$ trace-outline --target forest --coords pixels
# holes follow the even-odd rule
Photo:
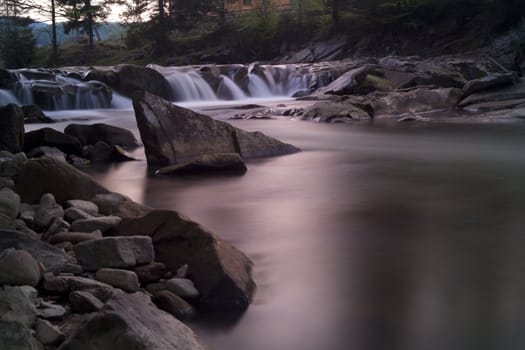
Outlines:
[[[440,53],[442,47],[459,51],[484,45],[498,33],[524,23],[525,3],[519,0],[398,0],[394,1],[374,0],[291,0],[287,9],[278,8],[272,0],[255,1],[254,11],[228,12],[224,1],[212,0],[49,0],[1,0],[0,5],[0,48],[2,65],[7,68],[34,66],[56,66],[78,64],[112,64],[121,62],[175,64],[241,62],[268,60],[281,56],[286,52],[306,47],[313,41],[321,41],[343,36],[351,45],[367,39],[374,42],[370,50],[388,46],[389,50],[410,54],[426,52]],[[119,36],[103,44],[99,31],[116,8],[121,9],[119,21],[123,29]],[[48,24],[41,35],[49,36],[50,47],[37,47],[33,28],[38,21]],[[57,30],[73,36],[70,44],[59,43]]]

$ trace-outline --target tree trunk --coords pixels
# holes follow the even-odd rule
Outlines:
[[[86,22],[86,30],[88,37],[89,48],[92,49],[94,45],[94,24],[93,13],[91,5],[91,0],[84,0],[87,21]]]
[[[332,16],[333,28],[334,32],[337,32],[339,29],[339,24],[340,20],[339,13],[339,0],[332,0]]]
[[[52,63],[53,67],[56,66],[56,63],[58,55],[58,43],[57,38],[56,21],[56,17],[55,0],[51,0],[51,8],[52,30]]]

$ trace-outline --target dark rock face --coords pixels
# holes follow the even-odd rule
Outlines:
[[[481,78],[472,80],[467,82],[463,88],[462,92],[464,97],[471,95],[471,94],[488,90],[497,88],[501,88],[507,86],[512,85],[519,80],[515,73],[503,73],[497,74],[495,73]]]
[[[63,270],[66,266],[67,260],[66,254],[61,250],[53,246],[36,239],[31,238],[30,236],[20,232],[4,230],[0,230],[0,251],[11,248],[27,251],[30,254],[45,267],[46,271],[50,271],[50,272]]]
[[[30,152],[34,148],[41,146],[55,147],[67,154],[73,154],[81,156],[83,155],[83,151],[82,146],[77,138],[65,134],[50,128],[44,128],[32,131],[25,134],[24,152]]]
[[[193,331],[167,313],[158,309],[140,293],[130,294],[116,293],[104,307],[101,311],[97,313],[62,345],[61,350],[104,350],[117,349],[140,350],[165,350],[169,349],[186,350],[205,350],[204,346],[200,343]]]
[[[128,64],[116,65],[111,69],[105,69],[101,67],[94,68],[86,73],[84,80],[98,80],[108,85],[120,93],[129,97],[131,97],[136,90],[144,90],[167,99],[172,99],[171,90],[167,81],[161,74],[152,68]]]
[[[68,164],[51,158],[41,158],[27,161],[23,167],[16,181],[16,192],[20,195],[23,202],[30,203],[35,203],[40,200],[42,194],[51,193],[55,196],[57,203],[64,203],[72,198],[79,199],[88,200],[99,194],[110,192],[96,182],[87,175]]]
[[[371,70],[371,68],[367,66],[354,69],[347,72],[331,83],[327,86],[318,90],[318,93],[322,94],[345,95],[349,95],[355,93],[361,86],[364,82],[368,74]]]
[[[201,303],[207,306],[222,308],[246,308],[251,301],[256,287],[251,275],[252,261],[241,252],[198,224],[173,211],[161,210],[155,210],[141,218],[133,219],[124,219],[117,228],[118,233],[122,235],[132,235],[143,234],[151,236],[155,249],[156,261],[163,262],[170,271],[175,271],[183,265],[188,264],[195,284],[201,295]]]
[[[258,132],[252,133],[241,130],[221,121],[216,121],[209,117],[174,105],[158,97],[146,92],[140,92],[135,95],[133,101],[137,122],[146,153],[148,164],[167,165],[183,162],[192,158],[207,154],[228,153],[238,153],[244,158],[273,156],[292,153],[299,151],[296,147],[282,142]]]
[[[80,141],[82,145],[94,145],[100,141],[112,146],[117,145],[128,149],[137,147],[138,143],[133,134],[129,130],[101,123],[90,125],[75,124],[71,124],[66,127],[64,131],[65,134],[75,137]]]
[[[193,159],[185,163],[166,167],[157,170],[156,174],[161,175],[172,175],[189,173],[222,172],[228,172],[243,173],[247,171],[247,168],[243,160],[239,154],[235,153],[227,153],[225,154],[220,154],[204,155]]]
[[[0,109],[0,150],[4,150],[14,154],[22,151],[24,144],[24,114],[21,108],[14,104],[10,104],[1,108]]]
[[[53,119],[47,117],[37,105],[25,105],[20,107],[22,108],[24,115],[24,121],[26,124],[35,123],[54,123]]]

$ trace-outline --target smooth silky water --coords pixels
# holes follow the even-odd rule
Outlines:
[[[240,318],[223,313],[196,320],[191,325],[207,345],[216,350],[383,350],[410,350],[523,349],[525,345],[525,195],[525,124],[491,125],[439,125],[386,127],[346,125],[323,125],[283,119],[258,121],[228,121],[236,126],[249,130],[259,130],[302,148],[302,153],[248,162],[249,171],[244,176],[211,176],[157,177],[149,175],[142,148],[135,153],[142,160],[86,170],[97,180],[107,187],[153,207],[178,210],[212,230],[244,251],[255,263],[254,275],[258,288],[253,304]],[[50,116],[109,123],[131,129],[138,135],[132,110],[58,112]],[[228,114],[214,108],[208,112],[221,120]],[[55,124],[59,130],[71,121]]]

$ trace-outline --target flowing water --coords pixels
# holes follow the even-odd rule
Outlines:
[[[236,126],[249,130],[259,130],[302,148],[302,153],[248,162],[249,171],[243,176],[149,177],[145,160],[89,170],[95,178],[109,188],[151,206],[178,210],[213,230],[245,252],[255,263],[255,279],[259,287],[253,303],[240,318],[224,314],[194,322],[192,326],[207,345],[216,350],[456,350],[523,349],[525,345],[525,149],[525,124],[465,126],[461,125],[387,128],[369,126],[325,125],[286,120],[232,121]],[[59,113],[69,118],[96,117],[98,122],[107,122],[137,131],[131,110]],[[208,110],[218,118],[226,117],[221,111]]]

